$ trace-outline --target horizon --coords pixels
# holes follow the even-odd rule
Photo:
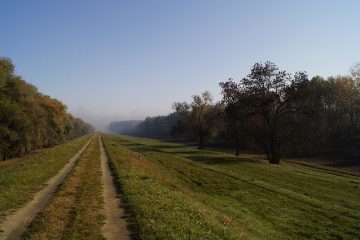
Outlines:
[[[219,82],[232,78],[237,81],[249,73],[251,66],[256,62],[272,61],[281,69],[293,74],[297,71],[306,71],[310,77],[319,75],[325,78],[338,75],[348,75],[350,66],[354,63],[360,61],[360,51],[356,51],[360,36],[357,24],[360,18],[357,12],[360,3],[356,1],[347,1],[345,5],[340,1],[305,1],[294,3],[283,1],[220,2],[216,1],[179,2],[161,1],[150,2],[145,1],[129,2],[107,1],[106,4],[93,1],[65,1],[54,3],[43,1],[30,2],[6,1],[2,4],[3,12],[0,18],[6,37],[1,39],[0,56],[11,58],[16,67],[16,72],[28,82],[36,86],[39,91],[62,101],[73,115],[91,123],[99,130],[103,130],[111,121],[130,120],[141,120],[148,116],[165,115],[171,112],[171,106],[174,101],[189,101],[192,96],[208,89],[216,100],[220,100]]]

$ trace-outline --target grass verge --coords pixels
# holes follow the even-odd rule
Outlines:
[[[196,238],[233,239],[246,238],[255,239],[360,239],[360,177],[335,169],[323,169],[284,162],[279,165],[271,165],[255,156],[247,155],[239,158],[223,152],[200,150],[179,144],[163,142],[155,140],[122,136],[121,138],[105,134],[104,139],[108,154],[113,163],[132,218],[133,224],[142,239],[169,238],[173,234],[175,239]],[[143,158],[140,162],[135,153],[141,153]],[[192,213],[196,213],[197,218],[192,218]]]
[[[124,197],[125,208],[128,212],[130,217],[130,226],[137,236],[137,238],[144,239],[244,239],[245,229],[240,225],[234,224],[230,222],[226,215],[213,209],[209,209],[205,204],[193,199],[189,192],[183,191],[163,172],[154,165],[145,160],[139,160],[135,154],[117,143],[115,137],[104,136],[104,144],[108,157],[111,161],[113,170],[118,180],[118,185]]]

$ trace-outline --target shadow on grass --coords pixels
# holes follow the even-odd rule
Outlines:
[[[121,142],[120,141],[121,145],[128,147],[131,147],[144,146],[144,145],[136,143],[126,142]]]
[[[188,156],[190,154],[194,154],[199,152],[193,150],[189,150],[187,151],[164,151],[165,153],[172,154],[178,154],[182,156]]]
[[[250,163],[258,163],[262,161],[255,159],[236,157],[223,157],[225,156],[220,157],[216,157],[200,155],[189,155],[185,157],[196,162],[200,162],[206,164],[231,164]]]
[[[176,146],[162,145],[151,145],[152,148],[161,149],[176,149],[184,147],[182,146]]]
[[[328,163],[327,165],[333,167],[360,167],[360,156],[358,157],[354,157],[340,160],[336,161],[334,160]]]
[[[129,144],[123,144],[123,146],[127,147],[131,150],[137,152],[144,153],[142,154],[158,152],[159,153],[172,155],[172,154],[181,156],[193,161],[202,163],[207,164],[227,164],[250,163],[257,163],[262,161],[258,159],[244,158],[232,156],[226,156],[220,155],[216,152],[206,151],[202,152],[202,150],[191,149],[182,151],[166,151],[166,149],[182,149],[178,146],[172,146],[154,145],[150,146],[134,143]]]

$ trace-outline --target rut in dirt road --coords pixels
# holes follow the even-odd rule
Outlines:
[[[126,240],[131,239],[131,235],[128,229],[128,224],[125,218],[124,210],[120,206],[120,200],[117,196],[116,190],[111,173],[108,160],[106,156],[102,141],[100,138],[101,163],[102,173],[102,178],[104,189],[103,196],[104,194],[104,207],[106,218],[105,223],[102,229],[104,237],[109,240]]]
[[[62,170],[49,180],[46,186],[36,194],[32,200],[24,206],[5,218],[4,222],[0,225],[0,239],[19,239],[26,229],[26,228],[33,220],[37,213],[41,211],[51,198],[58,187],[64,180],[73,168],[75,164],[91,141],[92,137],[77,154],[64,166]]]

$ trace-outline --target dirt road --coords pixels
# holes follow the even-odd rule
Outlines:
[[[120,206],[120,200],[117,196],[116,188],[115,188],[109,165],[109,163],[104,150],[103,144],[101,139],[100,144],[101,158],[102,178],[104,189],[103,196],[104,194],[104,209],[106,217],[105,223],[102,229],[104,237],[109,240],[124,240],[131,239],[130,234],[128,230],[128,226],[127,222],[125,218],[124,210]]]
[[[75,164],[92,139],[90,139],[84,146],[64,167],[59,173],[50,179],[45,187],[37,193],[35,195],[33,199],[27,204],[21,208],[17,210],[12,214],[6,217],[4,221],[0,227],[0,239],[19,239],[20,237],[39,211],[41,211],[43,208],[53,195],[56,190],[73,168]]]

